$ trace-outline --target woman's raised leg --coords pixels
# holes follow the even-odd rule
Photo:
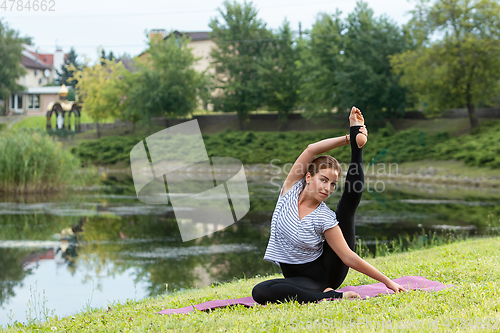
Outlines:
[[[360,202],[364,188],[364,176],[362,152],[362,148],[359,148],[356,142],[356,138],[362,126],[350,126],[351,162],[346,177],[343,194],[337,206],[336,215],[340,227],[347,243],[351,250],[355,251],[355,227],[354,218],[355,212]],[[323,244],[323,264],[327,273],[328,286],[336,290],[343,282],[348,272],[349,268],[338,256],[325,241]]]

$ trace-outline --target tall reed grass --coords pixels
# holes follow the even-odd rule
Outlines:
[[[20,129],[7,132],[0,136],[0,192],[32,193],[58,190],[68,185],[78,183],[83,176],[76,176],[76,174],[81,168],[79,159],[74,156],[68,151],[64,150],[61,143],[56,142],[41,130],[25,129]]]

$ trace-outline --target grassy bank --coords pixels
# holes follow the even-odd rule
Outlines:
[[[500,169],[500,121],[488,121],[482,123],[480,128],[473,134],[467,134],[456,137],[452,136],[449,128],[440,132],[414,128],[397,131],[389,125],[385,128],[380,129],[374,133],[370,132],[369,140],[364,151],[364,161],[401,163],[425,160],[454,160],[463,161],[466,165],[474,167],[487,167],[493,169]],[[281,165],[294,162],[308,144],[331,137],[344,135],[345,131],[336,129],[325,131],[277,132],[227,131],[217,134],[203,135],[204,142],[209,156],[225,156],[238,158],[245,164],[254,164],[259,163]],[[118,163],[127,164],[129,160],[129,154],[134,145],[145,137],[140,135],[109,136],[96,140],[84,140],[71,150],[84,161],[100,165],[108,165]],[[350,157],[349,147],[345,146],[327,152],[342,162],[348,161]]]
[[[21,120],[13,125],[12,128],[35,128],[46,129],[46,116],[31,116]],[[82,112],[80,120],[81,123],[93,123],[94,121],[89,117],[87,113]],[[52,128],[56,128],[56,122],[57,120],[55,114],[52,117],[51,122]],[[112,123],[116,120],[113,118],[108,118],[100,123]],[[74,124],[74,117],[71,117],[71,121],[72,127]],[[68,121],[68,116],[66,115],[65,123]]]
[[[383,322],[397,325],[402,322],[438,323],[439,327],[432,329],[425,326],[402,331],[438,331],[442,332],[469,331],[482,331],[477,325],[483,323],[500,326],[499,282],[500,270],[499,260],[500,238],[493,238],[473,239],[421,250],[395,254],[366,260],[392,279],[408,275],[421,276],[447,284],[453,284],[459,287],[436,292],[413,291],[363,300],[343,300],[305,305],[292,302],[264,307],[245,308],[241,306],[218,309],[211,312],[196,312],[185,315],[160,315],[155,313],[166,308],[178,308],[215,299],[237,298],[250,296],[253,285],[270,278],[280,278],[282,275],[249,278],[180,293],[174,292],[160,297],[137,301],[130,300],[123,304],[110,304],[107,309],[93,309],[68,318],[52,318],[44,324],[14,325],[5,332],[33,331],[44,332],[109,332],[113,331],[132,332],[196,331],[211,332],[286,332],[295,329],[299,331],[332,331],[327,325],[342,322],[372,322],[374,326],[353,326],[334,331],[390,331],[375,327]],[[377,283],[377,281],[351,269],[342,286]]]
[[[245,164],[270,163],[281,165],[294,162],[308,144],[328,138],[345,135],[345,131],[335,130],[334,131],[292,132],[254,132],[226,131],[218,134],[208,135],[203,135],[204,142],[209,156],[225,156],[237,158]],[[408,130],[397,133],[380,132],[370,136],[370,149],[365,149],[365,160],[369,161],[374,158],[385,148],[390,144],[392,152],[387,154],[390,160],[402,161],[423,159],[428,152],[428,148],[443,140],[446,134],[428,135],[415,130]],[[100,165],[113,164],[119,162],[128,162],[130,151],[136,143],[145,138],[140,136],[110,136],[97,140],[83,141],[72,151],[83,160]],[[337,158],[340,162],[350,160],[350,151],[348,147],[344,146],[328,152]],[[421,139],[425,141],[421,145]]]

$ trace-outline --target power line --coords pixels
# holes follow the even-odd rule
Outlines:
[[[28,20],[37,19],[70,19],[81,18],[118,17],[129,17],[148,16],[169,15],[188,14],[199,13],[212,12],[216,12],[218,9],[210,9],[208,10],[189,10],[185,11],[165,12],[158,12],[136,13],[107,14],[95,14],[73,15],[64,15],[60,16],[56,15],[38,16],[31,16],[27,17],[23,16],[16,17],[16,15],[10,18],[17,19],[30,19]],[[300,3],[281,5],[265,6],[260,7],[262,8],[274,8],[289,7],[309,5],[324,4],[330,4],[334,1],[321,1],[323,2],[304,3]],[[337,0],[334,2],[345,2],[351,0]]]
[[[148,44],[132,44],[130,45],[56,45],[59,47],[97,48],[99,47],[108,48],[131,47],[148,47]],[[217,41],[213,41],[216,43],[230,43],[259,42],[280,40],[280,38],[264,38],[260,39],[243,39],[239,40]],[[370,33],[366,31],[353,31],[349,32],[336,34],[323,34],[319,35],[319,33],[313,36],[317,38],[330,37],[334,37],[343,36],[347,34],[351,35],[366,34]],[[55,45],[47,45],[41,44],[36,47],[52,47]],[[306,31],[302,31],[302,35],[311,35],[311,33]],[[292,30],[291,32],[295,34],[299,34],[299,31]]]

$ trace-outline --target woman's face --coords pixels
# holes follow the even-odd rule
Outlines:
[[[305,188],[306,194],[309,198],[311,196],[319,201],[324,201],[334,192],[337,182],[339,176],[338,171],[331,168],[321,169],[318,173],[311,177],[309,171],[306,176],[306,182],[310,182]]]

